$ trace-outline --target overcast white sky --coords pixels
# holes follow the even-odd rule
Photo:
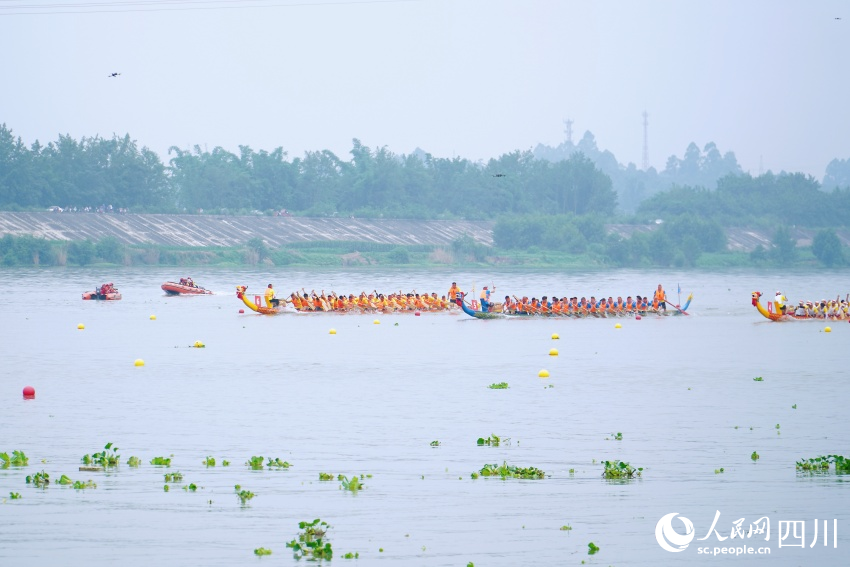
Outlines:
[[[60,133],[74,137],[128,135],[167,159],[168,146],[270,149],[282,147],[294,158],[309,150],[329,149],[348,161],[352,137],[371,147],[386,146],[395,153],[409,153],[419,146],[437,156],[483,160],[540,143],[558,145],[564,138],[564,118],[574,119],[574,141],[587,129],[623,163],[642,164],[642,111],[649,112],[649,163],[662,170],[668,155],[682,155],[688,143],[716,142],[721,152],[734,151],[745,170],[767,169],[806,172],[820,179],[830,159],[850,157],[850,3],[845,1],[714,1],[403,0],[377,1],[336,0],[65,0],[0,0],[0,120],[26,143],[55,141]]]

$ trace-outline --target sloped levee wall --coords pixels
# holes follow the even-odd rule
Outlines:
[[[467,235],[480,244],[493,245],[491,222],[443,221],[245,216],[35,212],[0,212],[0,236],[7,234],[15,236],[30,235],[51,240],[82,241],[87,239],[95,241],[111,236],[126,244],[153,244],[187,247],[232,247],[244,245],[249,239],[259,237],[272,247],[302,242],[341,241],[405,245],[449,245],[456,239]]]

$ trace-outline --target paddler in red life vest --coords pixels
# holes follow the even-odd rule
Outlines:
[[[666,294],[663,289],[661,284],[658,284],[657,290],[655,291],[653,301],[653,305],[656,309],[660,308],[666,312]]]

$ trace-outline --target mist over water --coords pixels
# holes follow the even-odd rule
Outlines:
[[[836,564],[846,544],[850,484],[841,475],[798,475],[793,463],[803,457],[849,453],[847,322],[768,323],[750,304],[751,291],[782,292],[793,302],[845,294],[848,271],[796,274],[611,271],[595,272],[310,271],[117,269],[0,270],[2,327],[0,383],[0,452],[22,449],[31,461],[25,469],[0,469],[0,497],[19,491],[24,498],[0,504],[0,564],[67,565],[241,565],[254,560],[253,549],[263,546],[275,552],[263,562],[295,564],[285,544],[297,535],[299,521],[320,518],[333,526],[327,536],[340,563],[345,552],[360,552],[359,565],[579,565],[650,565],[724,561],[696,554],[697,541],[682,553],[666,553],[654,540],[656,521],[672,511],[690,519],[702,539],[719,509],[718,533],[728,536],[736,519],[771,518],[771,541],[745,539],[743,545],[771,547],[770,565]],[[695,293],[688,318],[475,320],[462,314],[290,314],[274,317],[240,314],[235,285],[249,285],[249,296],[273,283],[279,297],[300,288],[350,293],[408,291],[446,293],[453,280],[465,290],[494,284],[497,295],[646,295],[662,282],[671,298]],[[817,545],[778,549],[776,530],[779,520],[838,519],[839,549]],[[544,480],[470,479],[485,463],[502,463],[545,470]],[[120,448],[122,464],[114,473],[79,472],[80,457],[102,449],[108,441]],[[642,478],[622,484],[601,479],[601,461],[616,459],[645,469]],[[159,284],[189,274],[215,296],[165,297]],[[79,490],[52,484],[44,491],[25,484],[24,476],[43,469],[54,479],[95,480],[97,489]],[[339,490],[339,481],[319,482],[319,473],[372,475],[358,495]],[[111,280],[125,297],[119,302],[82,302],[81,292]],[[291,462],[289,470],[252,470],[243,463],[256,454]],[[178,471],[199,489],[163,491],[163,473]],[[511,439],[498,447],[477,447],[475,439],[493,434]],[[233,493],[235,483],[257,494],[245,507]],[[170,470],[148,464],[153,457],[172,455]],[[21,400],[22,387],[35,386],[36,400]],[[712,536],[700,545],[741,545]],[[143,461],[137,470],[124,464],[132,454]],[[508,381],[508,390],[488,390],[489,383]],[[762,556],[741,556],[734,561],[767,562]],[[597,556],[586,556],[590,541],[601,547]],[[216,457],[218,467],[203,467],[206,456]],[[552,377],[537,378],[544,367]]]

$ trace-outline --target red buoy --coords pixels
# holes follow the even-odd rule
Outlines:
[[[244,309],[240,309],[239,312],[239,314],[244,314]]]
[[[641,316],[640,315],[636,315],[635,318],[637,320],[641,320]]]
[[[416,311],[415,314],[415,316],[421,316],[421,313],[418,311]]]
[[[35,397],[35,392],[34,388],[30,386],[27,386],[23,388],[23,398],[26,399],[34,399]]]

